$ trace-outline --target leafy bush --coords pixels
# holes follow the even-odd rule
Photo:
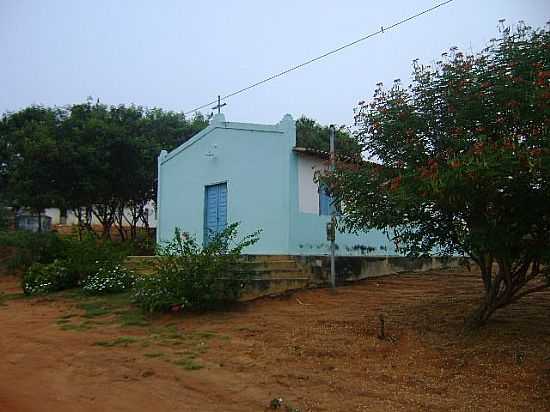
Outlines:
[[[173,308],[181,309],[190,306],[189,301],[185,298],[182,286],[183,281],[176,276],[173,272],[159,271],[158,275],[144,276],[137,279],[134,289],[133,301],[143,309],[149,312],[158,312],[167,311]]]
[[[4,231],[5,230],[9,227],[10,221],[10,212],[3,202],[0,201],[0,230]]]
[[[120,265],[125,258],[131,251],[132,246],[127,243],[117,243],[105,240],[98,240],[90,234],[81,240],[74,238],[66,239],[66,254],[67,266],[77,275],[79,279],[83,280],[99,271],[102,267],[109,268]]]
[[[54,262],[47,264],[36,263],[30,266],[23,275],[22,282],[23,292],[28,295],[33,295],[53,292],[77,286],[78,279],[68,268],[63,261],[55,260]]]
[[[156,251],[155,247],[156,247],[155,243],[154,234],[153,237],[149,236],[139,237],[131,242],[131,247],[132,255],[137,256],[149,256],[154,255]]]
[[[193,237],[176,229],[174,239],[164,247],[159,248],[158,254],[162,257],[159,261],[158,275],[140,278],[135,285],[134,299],[137,304],[147,311],[167,311],[187,307],[195,309],[204,309],[230,302],[237,300],[248,282],[252,273],[245,270],[241,258],[243,249],[256,243],[259,239],[259,231],[248,235],[238,241],[237,236],[238,223],[234,223],[213,236],[207,246],[201,247]]]
[[[57,259],[62,259],[66,257],[66,249],[64,241],[57,234],[50,232],[36,233],[25,231],[4,231],[0,233],[0,247],[7,247],[12,248],[16,251],[14,257],[9,263],[10,267],[26,269],[34,263],[48,264]]]
[[[0,233],[0,247],[14,250],[15,254],[9,263],[10,268],[20,268],[26,270],[23,279],[23,290],[29,294],[44,293],[77,286],[78,282],[106,269],[117,267],[132,250],[133,245],[129,243],[117,243],[103,240],[99,240],[91,235],[86,236],[81,240],[71,237],[59,237],[55,232],[37,233],[22,231],[6,231]]]
[[[103,266],[95,273],[87,277],[81,282],[81,286],[84,292],[88,294],[95,295],[124,292],[132,288],[135,282],[135,277],[134,273],[118,265],[110,267],[108,266]]]
[[[101,265],[114,266],[122,262],[126,256],[132,252],[133,245],[129,242],[123,243],[97,239],[91,233],[80,240],[74,237],[61,237],[55,232],[36,233],[25,231],[6,231],[0,233],[0,247],[10,247],[16,250],[15,256],[9,266],[26,269],[35,263],[48,264],[58,260],[64,260],[67,267],[82,279],[98,271]]]

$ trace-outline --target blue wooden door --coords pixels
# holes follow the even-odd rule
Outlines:
[[[204,224],[204,242],[205,244],[217,233],[225,229],[227,222],[227,183],[222,183],[205,187],[205,201]]]

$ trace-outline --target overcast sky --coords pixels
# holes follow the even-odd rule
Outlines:
[[[62,105],[83,102],[89,95],[108,104],[130,103],[179,111],[186,111],[282,70],[437,4],[431,0],[338,1],[256,0],[215,1],[181,0],[120,1],[104,0],[84,1],[0,0],[0,112],[14,111],[31,104]],[[534,27],[542,27],[550,17],[550,0],[457,0],[431,13],[290,74],[230,99],[225,110],[227,120],[275,124],[286,112],[296,117],[305,114],[323,123],[349,124],[353,123],[353,109],[357,101],[371,98],[377,81],[389,84],[397,77],[408,83],[413,58],[429,65],[451,46],[479,52],[497,33],[498,19],[505,18],[509,24],[522,20]]]

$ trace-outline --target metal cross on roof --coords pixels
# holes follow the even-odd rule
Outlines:
[[[217,109],[218,111],[218,115],[221,111],[221,108],[227,105],[227,103],[225,103],[221,104],[221,98],[219,94],[218,96],[218,102],[216,106],[212,107],[212,109]]]

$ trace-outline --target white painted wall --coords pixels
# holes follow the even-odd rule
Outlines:
[[[291,184],[294,202],[291,211],[291,236],[289,255],[306,255],[319,256],[328,255],[330,248],[330,243],[326,238],[326,224],[330,221],[331,217],[327,215],[319,215],[319,203],[318,184],[314,182],[315,171],[323,172],[329,168],[328,161],[305,153],[294,152],[293,159],[294,176]],[[382,231],[372,230],[365,232],[361,231],[354,233],[342,232],[338,230],[336,234],[337,256],[383,256],[396,255],[394,245]]]
[[[319,214],[319,202],[318,183],[315,182],[315,172],[327,170],[329,165],[324,160],[313,156],[302,154],[298,154],[298,182],[299,204],[299,211],[302,213]]]
[[[146,207],[148,215],[148,222],[150,228],[156,228],[157,218],[155,210],[155,203],[151,200]],[[44,210],[44,214],[52,219],[51,223],[54,225],[61,223],[60,210],[56,208],[49,208]],[[67,210],[67,214],[66,225],[74,225],[78,224],[78,220],[76,216],[72,210]],[[92,218],[92,224],[101,224],[94,215]],[[131,213],[127,210],[125,210],[125,214],[130,220]],[[140,221],[137,226],[142,227],[145,225]]]

